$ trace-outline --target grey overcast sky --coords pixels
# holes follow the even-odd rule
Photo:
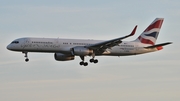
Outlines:
[[[179,101],[180,99],[180,47],[179,43],[180,31],[180,0],[141,0],[137,1],[127,0],[28,0],[1,0],[0,3],[0,71],[0,101]],[[62,62],[58,62],[54,60],[53,54],[47,53],[29,53],[30,62],[26,63],[24,61],[24,54],[16,52],[8,51],[5,47],[13,40],[22,37],[42,37],[63,38],[98,39],[108,40],[126,35],[131,32],[134,26],[138,24],[136,35],[124,40],[127,41],[133,40],[157,17],[165,18],[157,43],[168,42],[173,42],[173,44],[165,47],[162,51],[142,55],[125,57],[95,57],[100,60],[97,65],[91,64],[87,67],[83,67],[79,66],[80,57],[76,57],[75,61]],[[85,60],[89,60],[88,56]]]

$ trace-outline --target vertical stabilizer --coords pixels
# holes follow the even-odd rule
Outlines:
[[[154,45],[156,41],[159,34],[159,32],[161,28],[164,18],[156,18],[143,32],[135,41],[137,42],[141,42],[141,43]]]

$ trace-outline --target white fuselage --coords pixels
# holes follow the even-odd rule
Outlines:
[[[54,53],[54,56],[55,60],[60,61],[65,61],[74,60],[75,56],[79,56],[82,61],[78,64],[86,66],[89,64],[85,61],[85,56],[89,56],[93,57],[88,61],[91,63],[98,63],[98,60],[94,58],[96,57],[94,56],[100,56],[104,55],[109,56],[126,56],[140,54],[152,52],[157,51],[163,49],[162,45],[163,46],[170,44],[172,42],[168,42],[159,44],[155,44],[156,41],[164,19],[162,18],[156,18],[141,34],[136,40],[127,42],[128,41],[121,41],[135,34],[137,28],[137,24],[134,28],[131,33],[122,37],[115,38],[110,40],[98,40],[72,39],[52,38],[33,38],[29,37],[25,38],[20,38],[15,40],[10,43],[7,47],[8,50],[21,52],[25,54],[25,61],[28,62],[29,60],[28,56],[28,52],[41,52]]]
[[[103,40],[93,40],[75,39],[69,39],[51,38],[21,38],[14,40],[12,43],[7,46],[7,48],[13,51],[28,52],[45,52],[56,53],[71,54],[71,48],[78,46],[86,46],[101,42],[105,41]],[[152,46],[150,45],[132,41],[130,42],[126,42],[124,41],[118,45],[115,46],[111,48],[106,49],[106,51],[101,54],[95,54],[98,55],[103,55],[116,56],[120,56],[133,55],[146,53],[156,51],[158,50],[155,48],[151,49],[147,49],[143,47]]]

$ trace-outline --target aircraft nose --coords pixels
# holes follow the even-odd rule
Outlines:
[[[8,45],[6,48],[9,50],[11,50],[12,49],[11,45]]]

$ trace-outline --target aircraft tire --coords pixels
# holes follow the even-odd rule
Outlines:
[[[90,59],[91,64],[93,61],[94,63],[94,59]]]
[[[98,63],[98,60],[96,59],[95,58],[94,63]]]
[[[24,60],[27,62],[30,60],[27,58]]]
[[[83,61],[78,64],[83,65],[84,65],[84,62]]]
[[[84,62],[84,66],[87,66],[89,64],[86,62]]]

